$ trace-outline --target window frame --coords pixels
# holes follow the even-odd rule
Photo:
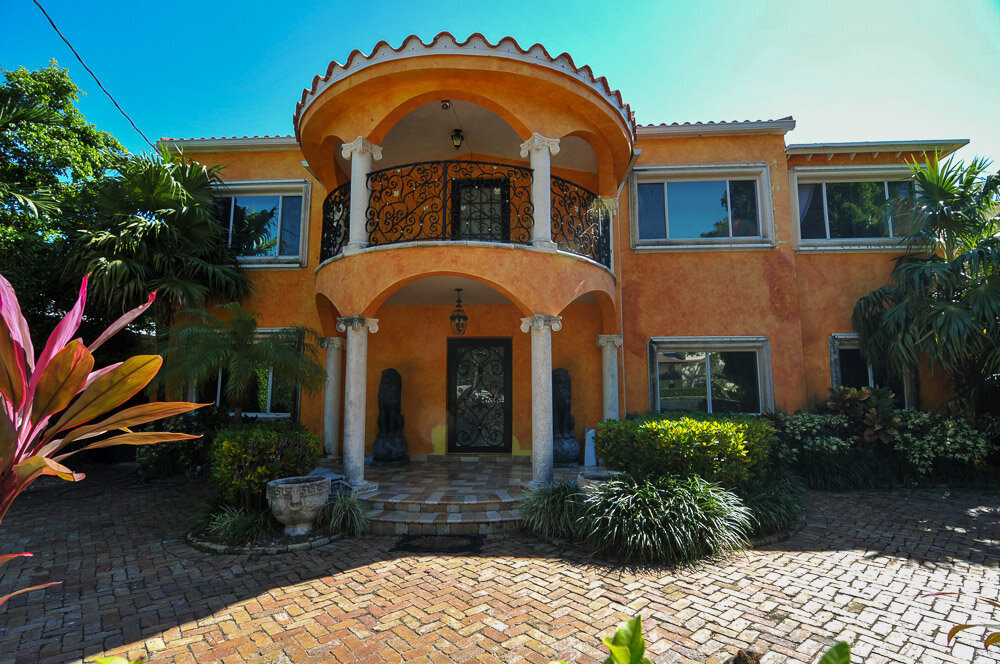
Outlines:
[[[859,334],[853,333],[834,333],[829,336],[829,350],[830,384],[832,390],[842,384],[842,379],[840,363],[840,350],[860,350]],[[904,390],[903,399],[904,408],[918,408],[918,387],[914,372],[912,371],[901,377]],[[870,362],[862,355],[866,363],[868,372],[868,387],[875,387],[875,381],[874,370]]]
[[[775,246],[774,234],[773,203],[771,193],[770,170],[766,162],[726,163],[644,166],[634,166],[630,179],[630,212],[631,248],[635,251],[682,251],[770,249]],[[664,190],[664,218],[666,238],[642,239],[639,234],[638,185],[650,183],[668,184],[673,182],[726,181],[728,192],[732,180],[754,180],[756,189],[759,235],[745,237],[687,238],[669,239],[669,222],[666,209],[668,202],[666,192]]]
[[[907,165],[886,165],[869,167],[857,166],[820,166],[798,167],[789,169],[789,189],[791,201],[791,215],[796,249],[800,251],[868,251],[875,252],[896,251],[906,248],[907,238],[903,236],[856,238],[802,238],[798,188],[800,184],[817,184],[863,182],[900,182],[912,179],[912,172]],[[826,187],[823,186],[823,204],[827,235],[829,235],[829,213],[826,202]],[[891,217],[886,223],[892,233],[892,222]]]
[[[237,260],[241,267],[252,269],[279,269],[293,266],[305,267],[308,261],[307,253],[310,212],[309,207],[311,196],[311,183],[304,179],[284,180],[224,181],[216,189],[216,198],[234,198],[244,196],[301,196],[301,212],[298,253],[293,256],[238,256]],[[227,235],[232,236],[232,218],[234,206],[230,204],[230,216],[227,226]],[[280,218],[278,238],[280,242]]]
[[[757,414],[775,411],[771,354],[769,338],[762,336],[678,336],[674,337],[653,337],[648,340],[649,406],[652,412],[660,413],[659,368],[657,358],[658,352],[708,352],[751,351],[756,353],[758,381],[758,391],[761,409]],[[706,386],[706,399],[710,400],[711,385],[709,380]]]

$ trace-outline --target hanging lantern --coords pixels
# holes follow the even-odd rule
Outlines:
[[[453,333],[458,336],[464,335],[467,327],[468,317],[462,307],[461,294],[462,288],[455,288],[457,295],[456,307],[449,317]]]

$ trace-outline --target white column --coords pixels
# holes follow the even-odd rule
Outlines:
[[[597,336],[596,345],[602,349],[603,411],[603,419],[619,419],[619,391],[618,368],[618,349],[623,343],[622,335],[602,335]]]
[[[551,332],[560,330],[562,326],[561,317],[537,314],[533,316],[521,319],[521,332],[530,332],[531,336],[532,454],[532,487],[537,488],[551,484],[553,480],[553,423],[552,400],[552,359]]]
[[[368,242],[368,236],[366,228],[366,217],[369,200],[369,192],[367,184],[367,177],[372,169],[372,161],[382,159],[382,148],[365,140],[362,136],[358,136],[353,142],[342,144],[342,154],[345,159],[351,159],[351,190],[350,205],[349,240],[344,253],[349,253],[366,247]]]
[[[343,464],[346,481],[356,490],[369,490],[373,485],[364,481],[364,465],[366,402],[367,352],[368,333],[375,333],[378,329],[378,320],[358,315],[337,319],[337,329],[346,333],[346,360],[344,402],[344,411]]]
[[[324,394],[324,422],[323,431],[324,451],[327,458],[334,459],[339,457],[339,451],[341,420],[340,414],[342,383],[342,375],[344,339],[337,336],[325,338],[321,344],[326,350],[326,376]]]
[[[530,165],[533,171],[532,188],[533,222],[532,242],[533,246],[555,250],[555,244],[551,238],[551,187],[550,162],[551,156],[559,153],[559,139],[547,138],[536,132],[520,146],[521,158],[530,157]]]

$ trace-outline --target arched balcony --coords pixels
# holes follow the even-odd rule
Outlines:
[[[534,237],[535,216],[532,201],[533,170],[527,167],[486,161],[444,160],[402,164],[369,173],[366,179],[368,204],[364,217],[367,246],[419,242],[484,242],[531,245]],[[611,244],[610,211],[597,194],[567,179],[552,175],[550,179],[551,210],[548,236],[558,249],[588,258],[606,267],[611,268]],[[351,181],[330,192],[324,203],[320,261],[340,255],[350,239]]]

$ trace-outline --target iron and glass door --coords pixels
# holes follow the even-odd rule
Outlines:
[[[499,242],[510,242],[510,181],[506,178],[471,178],[452,180],[452,232],[454,240],[469,240]]]
[[[448,339],[448,453],[512,453],[511,371],[511,339],[456,339]]]

